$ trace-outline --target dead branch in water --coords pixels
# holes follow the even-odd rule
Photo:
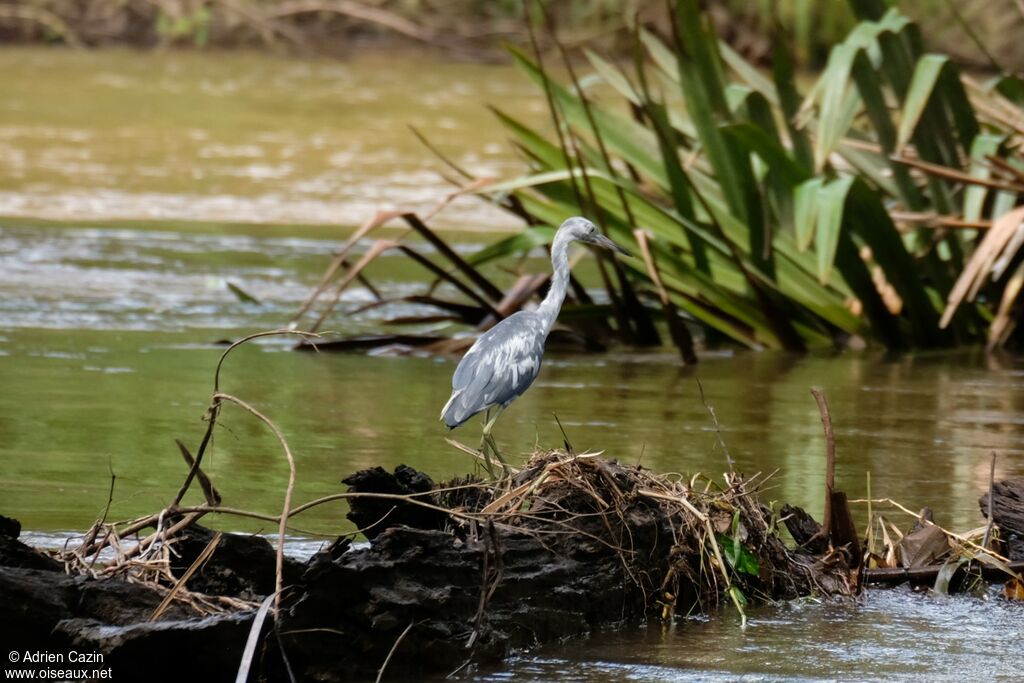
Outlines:
[[[826,440],[826,467],[824,508],[821,535],[826,539],[830,539],[832,518],[832,498],[835,482],[835,442],[830,413],[827,401],[822,391],[816,388],[811,388],[810,391],[817,403]]]

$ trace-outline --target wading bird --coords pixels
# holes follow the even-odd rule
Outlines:
[[[545,340],[557,318],[565,296],[570,272],[567,253],[569,243],[575,240],[609,249],[630,256],[628,252],[600,233],[592,222],[582,217],[573,217],[564,221],[556,233],[551,249],[553,273],[548,293],[535,311],[520,311],[503,320],[480,336],[462,358],[453,376],[451,397],[442,410],[441,418],[450,429],[454,429],[478,413],[485,411],[481,448],[487,469],[491,471],[491,461],[487,451],[488,446],[505,469],[505,464],[491,435],[491,431],[501,412],[515,399],[528,389],[538,374],[543,356]]]

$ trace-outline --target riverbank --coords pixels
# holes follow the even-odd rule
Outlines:
[[[0,5],[0,42],[59,42],[74,48],[124,46],[150,49],[174,46],[189,48],[256,48],[306,57],[323,56],[346,58],[368,50],[388,51],[412,47],[460,60],[483,62],[504,60],[503,40],[525,44],[528,40],[520,4],[465,0],[440,4],[417,0],[401,2],[373,2],[345,0],[271,2],[266,0],[167,0],[157,3],[124,3],[107,0],[47,0],[31,2],[4,0]],[[562,39],[571,45],[614,46],[627,31],[627,17],[615,3],[550,3],[550,17],[561,29]],[[631,12],[641,12],[644,20],[657,20],[661,3],[644,0],[632,3]],[[541,31],[540,43],[548,48],[553,42]]]
[[[453,2],[341,0],[163,0],[159,2],[116,2],[105,0],[1,0],[0,5],[0,43],[61,44],[76,48],[128,46],[144,49],[257,48],[275,53],[348,59],[365,51],[391,51],[411,48],[463,61],[488,62],[508,61],[502,42],[528,44],[530,40],[520,3],[459,0]],[[767,5],[731,0],[714,0],[703,3],[710,21],[731,45],[756,64],[771,62],[773,35],[782,27],[792,44],[799,64],[813,69],[822,67],[828,46],[839,40],[854,24],[853,13],[841,3],[778,3]],[[1009,70],[1022,69],[1024,51],[1015,36],[1024,24],[1024,9],[1018,4],[969,0],[954,5],[938,0],[901,0],[898,7],[922,24],[929,49],[952,54],[961,64],[988,69],[996,63]],[[562,43],[571,49],[582,46],[629,57],[628,36],[634,21],[667,33],[671,30],[661,1],[634,0],[626,5],[613,2],[548,2],[546,9]],[[545,25],[534,33],[543,50],[554,49],[554,42]],[[534,6],[535,21],[542,25],[540,6]]]

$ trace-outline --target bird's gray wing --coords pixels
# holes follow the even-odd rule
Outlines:
[[[510,317],[481,336],[464,356],[454,374],[452,382],[452,395],[442,413],[442,419],[451,427],[458,426],[477,413],[491,406],[506,405],[525,391],[535,379],[540,370],[545,334],[544,325],[530,312],[520,312]]]

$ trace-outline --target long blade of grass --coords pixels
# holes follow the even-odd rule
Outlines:
[[[823,185],[818,192],[815,228],[815,246],[818,257],[818,271],[819,281],[823,284],[827,284],[832,271],[846,209],[846,199],[854,180],[854,176],[845,176]]]
[[[916,129],[926,106],[932,98],[941,74],[949,63],[949,58],[944,55],[929,54],[924,56],[918,61],[904,101],[897,138],[896,152],[901,153]]]
[[[792,143],[793,153],[795,159],[808,169],[813,168],[813,151],[806,130],[797,125],[797,116],[800,105],[800,97],[796,87],[796,80],[791,57],[784,36],[780,36],[776,44],[773,56],[773,77],[783,118]]]
[[[892,121],[882,88],[878,72],[872,64],[864,50],[859,50],[855,56],[851,69],[853,77],[861,96],[866,111],[883,152],[886,156],[886,162],[906,206],[912,210],[921,210],[924,206],[924,200],[906,167],[895,162],[891,158],[897,148],[898,133]]]
[[[991,179],[991,166],[987,161],[987,157],[997,155],[1007,137],[1002,135],[984,134],[976,137],[972,144],[970,153],[971,161],[969,172],[971,176],[983,180]],[[963,207],[962,212],[964,220],[971,221],[976,221],[982,218],[985,201],[988,195],[989,190],[986,186],[972,183],[964,191]]]
[[[803,251],[809,248],[813,241],[817,222],[818,202],[819,193],[824,183],[824,177],[814,177],[799,184],[796,188],[794,194],[794,228],[798,248]]]

